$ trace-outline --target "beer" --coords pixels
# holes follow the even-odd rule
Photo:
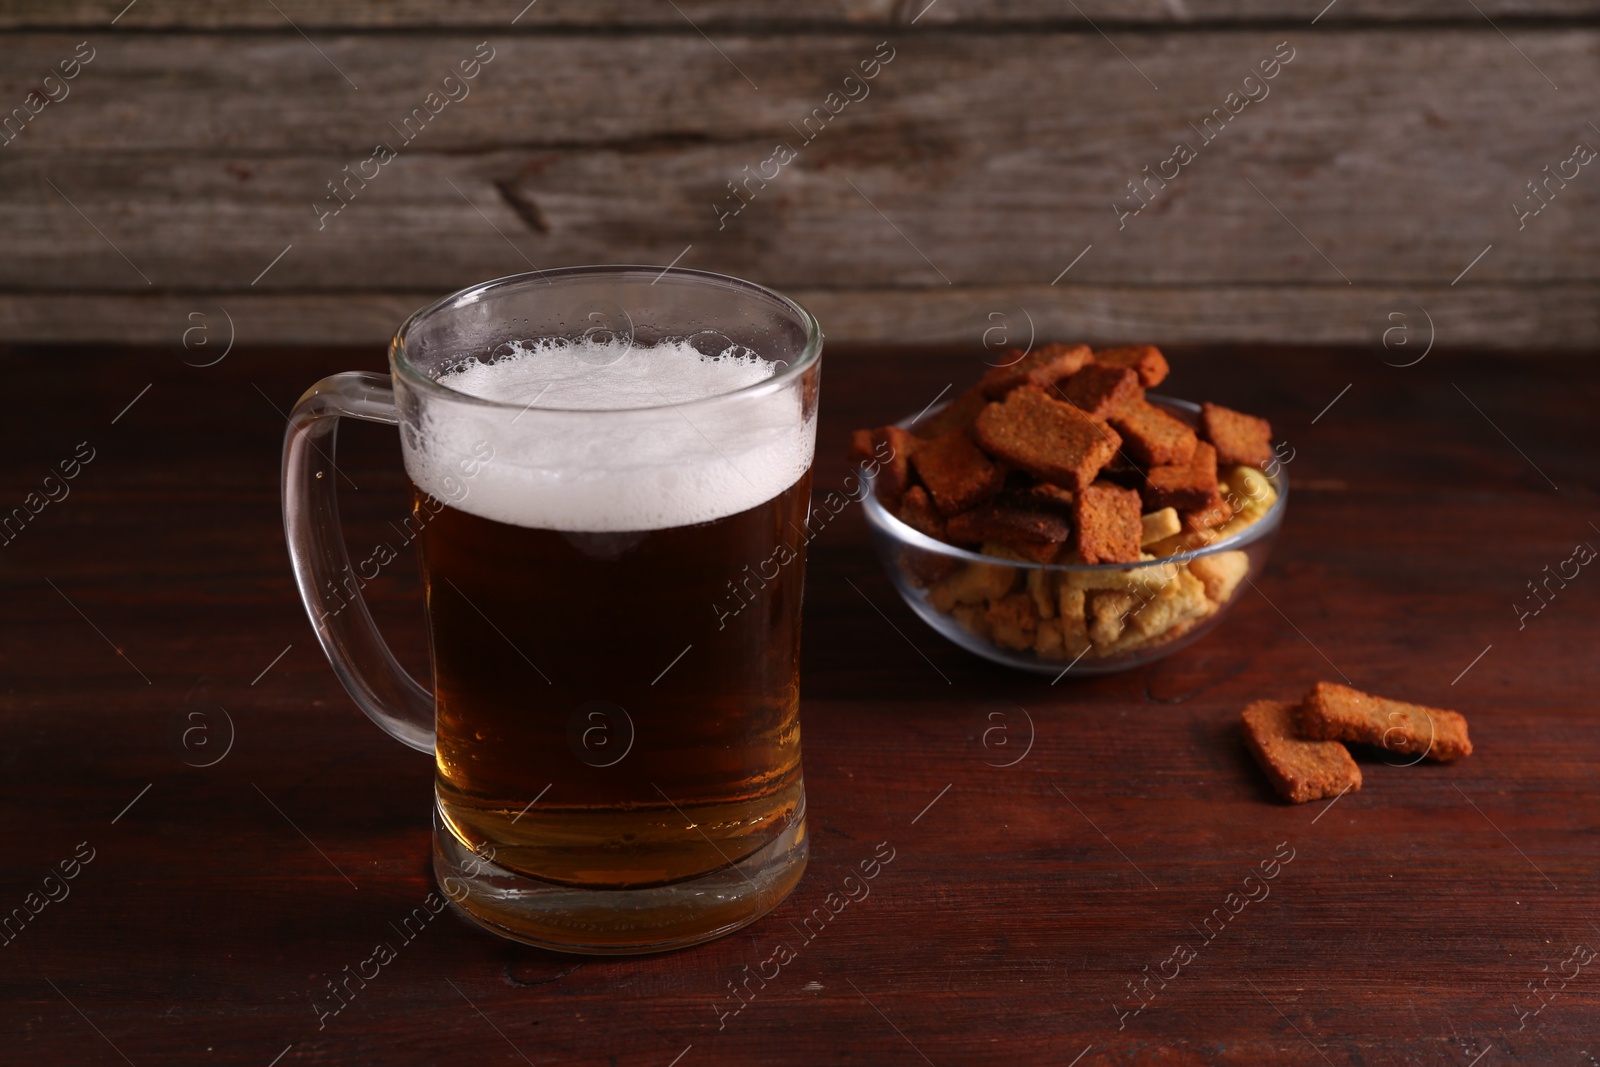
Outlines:
[[[728,582],[746,577],[739,562],[769,559],[774,545],[795,543],[809,498],[809,475],[753,509],[700,525],[627,534],[580,534],[516,527],[445,506],[422,530],[436,685],[438,790],[442,811],[459,837],[476,850],[491,846],[496,863],[534,878],[588,888],[632,888],[681,881],[742,859],[772,841],[796,815],[800,801],[798,665],[802,571],[798,560],[756,587],[751,607],[720,625],[713,606],[729,599]],[[419,491],[416,515],[428,514]]]
[[[803,815],[798,713],[800,614],[814,421],[797,410],[793,389],[738,405],[698,406],[696,400],[762,381],[773,369],[750,353],[709,359],[685,345],[649,349],[533,348],[491,364],[471,364],[440,383],[506,404],[533,400],[529,417],[450,436],[448,430],[408,451],[435,671],[438,803],[449,832],[498,867],[547,884],[595,891],[671,886],[729,867],[771,845]],[[648,424],[618,436],[605,411],[651,407]],[[444,454],[478,458],[449,470],[437,460]],[[550,431],[550,409],[561,409],[564,430]]]
[[[391,737],[436,759],[432,868],[440,891],[468,917],[496,934],[554,950],[623,955],[687,947],[740,929],[775,907],[800,880],[809,854],[798,718],[798,664],[805,543],[823,339],[818,320],[794,301],[746,281],[691,269],[625,266],[558,267],[481,283],[443,297],[409,317],[391,341],[389,376],[353,371],[321,378],[297,401],[285,430],[282,473],[284,530],[297,585],[319,642],[354,703]],[[395,557],[387,544],[353,566],[340,530],[332,464],[336,426],[350,418],[396,425],[413,498],[404,539],[419,546],[435,685],[423,686],[395,660],[359,594],[364,580]]]

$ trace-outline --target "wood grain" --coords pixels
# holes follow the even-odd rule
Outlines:
[[[363,313],[527,268],[588,262],[672,262],[754,278],[839,311],[831,326],[839,340],[970,337],[970,315],[1037,306],[1052,332],[1134,332],[1174,340],[1294,338],[1335,343],[1371,339],[1395,300],[1449,304],[1449,344],[1590,346],[1600,231],[1580,223],[1600,207],[1600,181],[1547,179],[1581,141],[1600,145],[1581,91],[1600,62],[1600,32],[1583,23],[1390,27],[1287,24],[1140,30],[1109,38],[1085,29],[983,27],[964,33],[880,32],[872,4],[823,9],[838,25],[790,33],[732,25],[712,42],[691,28],[573,29],[559,33],[395,32],[337,26],[309,41],[291,29],[214,31],[198,9],[139,3],[127,14],[194,21],[102,38],[65,99],[45,106],[0,149],[0,312],[13,340],[123,336],[116,294],[312,296],[255,340],[353,340],[381,336]],[[22,103],[83,37],[41,29],[0,40],[0,102]],[[1286,39],[1295,59],[1212,140],[1198,126]],[[404,137],[404,124],[489,35],[495,56],[460,99]],[[895,50],[866,95],[823,123],[846,75],[885,46]],[[1025,8],[944,1],[926,17],[1010,16]],[[350,295],[353,321],[309,333],[333,293]],[[1180,141],[1197,153],[1175,178],[1129,187],[1166,166]],[[1521,220],[1533,180],[1550,180],[1551,204]],[[87,321],[63,320],[55,294],[82,293]],[[770,180],[753,179],[781,145],[796,153]],[[380,140],[399,152],[391,163],[366,164]],[[422,7],[378,6],[401,25]]]
[[[669,262],[693,245],[685,262],[799,290],[1041,288],[1093,244],[1067,283],[1124,287],[1364,286],[1391,290],[1445,287],[1491,243],[1466,284],[1501,287],[1595,282],[1600,233],[1572,223],[1600,203],[1600,183],[1576,179],[1520,231],[1510,205],[1587,130],[1579,93],[1556,93],[1492,30],[1403,35],[1332,31],[1304,41],[1267,98],[1245,110],[1223,137],[1206,146],[1188,126],[1236,85],[1248,63],[1272,53],[1276,32],[1208,32],[1130,41],[1129,58],[1165,86],[1158,94],[1097,37],[1059,35],[968,41],[933,38],[905,45],[862,99],[807,144],[788,126],[875,46],[871,37],[726,40],[724,50],[765,84],[758,94],[702,39],[517,39],[502,45],[466,100],[448,108],[368,184],[346,186],[344,209],[326,186],[387,138],[439,72],[473,51],[472,38],[326,38],[322,47],[364,87],[353,93],[303,40],[205,35],[135,37],[109,45],[81,77],[78,96],[43,112],[0,160],[0,218],[13,254],[0,261],[0,285],[9,290],[244,290],[287,245],[296,248],[252,286],[258,290],[442,291],[532,265],[603,261]],[[1600,56],[1600,34],[1527,30],[1520,46],[1548,74],[1568,82]],[[1118,217],[1130,178],[1167,157],[1180,137],[1201,146],[1199,157],[1137,216]],[[800,154],[741,210],[726,186],[788,139]],[[23,71],[70,46],[68,37],[32,36],[12,41],[3,69]],[[1535,110],[1516,122],[1505,118],[1510,87]],[[1482,329],[1459,339],[1492,341]]]
[[[658,0],[540,0],[526,7],[523,2],[487,3],[480,0],[397,0],[379,5],[350,0],[268,6],[219,4],[208,0],[172,0],[128,6],[126,0],[14,0],[0,9],[0,28],[108,27],[114,17],[118,28],[284,29],[288,24],[309,28],[478,27],[503,30],[554,27],[649,29],[680,31],[813,26],[833,29],[858,26],[919,27],[1034,24],[1085,25],[1089,19],[1100,25],[1221,23],[1251,21],[1304,24],[1322,13],[1327,0],[1286,6],[1265,0],[1137,0],[1128,4],[1086,0],[1075,9],[1047,0],[878,0],[813,0],[802,6],[774,1],[682,0],[674,5]],[[1341,0],[1321,15],[1319,22],[1432,20],[1470,22],[1484,18],[1592,17],[1600,8],[1593,0],[1484,0],[1477,10],[1445,0]]]
[[[1487,348],[1517,351],[1568,344],[1573,352],[1600,333],[1600,295],[1594,282],[1481,286],[1464,281],[1457,286],[1136,286],[1074,285],[935,289],[796,289],[787,292],[819,316],[830,339],[933,344],[961,340],[993,349],[1064,338],[1110,344],[1135,336],[1165,342],[1269,342],[1292,336],[1302,342],[1363,344],[1369,358],[1397,365],[1412,361],[1434,342],[1447,345],[1475,337]],[[407,315],[446,293],[442,290],[393,293],[260,292],[223,290],[183,294],[71,293],[0,294],[0,337],[43,341],[112,341],[185,345],[189,361],[197,365],[218,357],[232,337],[238,344],[339,342],[383,345]],[[483,274],[516,270],[517,260],[509,250]]]
[[[1520,632],[1510,606],[1531,579],[1595,535],[1592,413],[1600,399],[1600,363],[1522,351],[1513,359],[1440,349],[1412,368],[1383,367],[1366,349],[1172,349],[1171,393],[1261,412],[1296,450],[1287,523],[1267,572],[1214,635],[1169,659],[1128,674],[1060,682],[1005,671],[944,644],[898,601],[851,511],[811,545],[802,692],[814,859],[795,896],[745,933],[667,957],[575,961],[497,941],[446,912],[321,1030],[311,999],[370,953],[426,895],[430,763],[383,736],[351,705],[315,644],[284,558],[276,485],[282,409],[322,374],[383,365],[379,346],[337,349],[238,348],[214,367],[185,367],[182,348],[10,348],[2,351],[16,405],[0,428],[0,504],[11,506],[86,438],[97,458],[0,553],[0,760],[7,825],[25,827],[0,859],[7,911],[85,841],[96,858],[4,949],[0,1037],[18,1063],[238,1065],[386,1062],[713,1064],[919,1063],[989,1065],[1472,1063],[1583,1064],[1600,991],[1587,970],[1519,1031],[1516,1011],[1580,941],[1594,946],[1592,874],[1600,812],[1600,723],[1593,714],[1600,589],[1586,571]],[[1248,699],[1292,696],[1338,670],[1363,687],[1462,710],[1478,751],[1454,766],[1363,766],[1367,785],[1329,807],[1278,804],[1244,752],[1234,722]],[[976,378],[984,351],[829,348],[818,456],[818,491],[841,481],[846,432],[912,412],[947,383]],[[407,493],[391,428],[353,425],[340,434],[341,506],[353,546],[391,537]],[[400,561],[368,589],[376,615],[403,662],[427,670],[417,575]],[[871,892],[802,945],[793,928],[881,840],[897,851]],[[1260,863],[1286,847],[1295,857],[1213,940],[1195,930]],[[799,957],[719,1031],[728,986],[784,941]],[[236,743],[214,767],[186,766],[182,732],[202,710],[220,743],[220,707],[233,717]],[[1199,957],[1119,1030],[1118,1008],[1181,942]],[[983,739],[1002,720],[1021,751],[1027,709],[1035,729],[1031,751],[1008,769]]]
[[[485,38],[470,34],[329,34],[314,48],[296,34],[140,34],[103,40],[62,103],[46,107],[4,153],[52,159],[88,151],[199,158],[245,155],[304,157],[332,150],[364,156],[383,138],[403,152],[468,154],[518,147],[564,150],[595,148],[672,158],[674,148],[758,147],[778,136],[795,142],[802,171],[873,158],[929,183],[986,159],[990,180],[1048,172],[1064,185],[1093,185],[1097,167],[1111,161],[1114,187],[1093,192],[1105,200],[1182,138],[1196,143],[1198,169],[1222,169],[1215,156],[1281,156],[1311,176],[1339,150],[1359,149],[1347,165],[1362,171],[1396,151],[1411,169],[1403,186],[1419,200],[1451,194],[1429,183],[1450,165],[1525,163],[1533,145],[1554,152],[1586,131],[1587,113],[1542,78],[1581,87],[1600,56],[1600,33],[1587,29],[1523,28],[1513,46],[1488,26],[1421,31],[1260,29],[1138,34],[1114,48],[1095,33],[988,34],[894,38],[892,60],[809,146],[796,129],[886,38],[870,33],[727,37],[714,48],[698,35],[516,37],[498,42],[465,100],[446,107],[409,146],[394,130]],[[0,43],[0,100],[19,103],[81,38],[67,33],[14,34]],[[1207,146],[1189,123],[1198,124],[1286,39],[1295,56],[1219,139]]]

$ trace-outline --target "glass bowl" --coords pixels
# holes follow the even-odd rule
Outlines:
[[[882,504],[869,477],[863,505],[876,551],[896,588],[913,611],[941,635],[970,652],[1010,667],[1051,675],[1110,673],[1153,662],[1197,641],[1215,628],[1245,588],[1265,567],[1286,510],[1289,480],[1281,465],[1272,462],[1273,473],[1237,467],[1219,471],[1225,495],[1239,513],[1207,544],[1204,533],[1175,535],[1167,547],[1185,537],[1184,550],[1132,564],[1044,564],[963,549],[929,537],[901,521]],[[1187,401],[1149,394],[1147,400],[1195,426],[1201,408]],[[906,430],[914,418],[897,424]]]

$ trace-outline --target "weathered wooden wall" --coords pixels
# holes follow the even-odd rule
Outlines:
[[[17,0],[0,4],[0,117],[61,87],[43,78],[87,40],[94,58],[0,149],[0,339],[177,340],[199,321],[252,341],[380,341],[411,308],[454,288],[521,269],[585,262],[671,263],[734,273],[786,290],[813,307],[834,339],[1009,340],[1024,336],[1373,342],[1399,322],[1451,344],[1591,346],[1600,335],[1600,164],[1567,163],[1580,141],[1600,149],[1600,0],[1345,0],[1265,4],[1264,0],[1048,0],[823,0],[807,4],[598,0],[224,3],[200,0]],[[394,130],[484,40],[494,58],[409,144]],[[1283,41],[1294,57],[1210,144],[1194,130]],[[809,143],[794,129],[887,40],[894,59]],[[1181,140],[1197,153],[1137,216],[1127,182],[1167,159]],[[327,182],[357,168],[383,140],[399,152],[334,217]],[[727,183],[757,169],[785,141],[797,155],[736,214]],[[1550,167],[1578,176],[1549,182],[1549,205],[1520,221],[1513,209]]]

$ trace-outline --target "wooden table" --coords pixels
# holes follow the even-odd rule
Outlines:
[[[10,349],[2,506],[11,509],[87,441],[76,477],[0,550],[3,614],[4,910],[56,894],[0,948],[0,1034],[7,1062],[64,1064],[565,1063],[699,1067],[706,1064],[1592,1064],[1600,1060],[1600,963],[1579,970],[1574,945],[1600,946],[1600,718],[1594,714],[1600,576],[1583,571],[1520,627],[1514,607],[1581,542],[1600,544],[1593,471],[1600,367],[1570,358],[1433,353],[1413,367],[1381,349],[1291,349],[1175,351],[1170,393],[1262,411],[1295,451],[1288,521],[1265,576],[1214,635],[1161,663],[1124,674],[1061,681],[1009,672],[955,649],[918,622],[892,592],[853,509],[812,544],[804,660],[805,761],[815,851],[800,889],[765,920],[718,943],[654,958],[571,959],[495,939],[448,912],[407,943],[393,929],[429,893],[430,766],[363,719],[322,657],[293,588],[282,539],[277,484],[283,414],[306,385],[333,370],[382,367],[379,350],[234,350],[225,360],[174,350]],[[1289,697],[1339,673],[1376,691],[1463,710],[1478,750],[1463,763],[1400,768],[1365,759],[1366,786],[1335,803],[1278,803],[1241,745],[1237,711],[1254,697]],[[981,370],[979,353],[833,349],[827,357],[817,492],[841,482],[846,430],[895,418]],[[385,540],[407,505],[393,430],[349,424],[341,440],[342,502],[352,546]],[[417,574],[389,567],[367,593],[401,660],[426,671]],[[894,856],[862,899],[806,941],[796,927],[880,842]],[[320,1029],[312,1001],[387,940],[399,956]],[[798,955],[735,1016],[728,987],[782,944]]]

